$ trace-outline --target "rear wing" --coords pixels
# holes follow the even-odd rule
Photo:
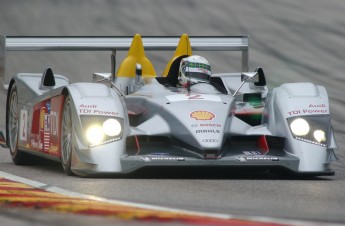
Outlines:
[[[133,37],[110,36],[104,37],[89,37],[85,36],[81,37],[66,37],[62,36],[56,37],[45,36],[39,37],[0,36],[0,79],[6,90],[11,78],[10,76],[6,75],[6,52],[9,51],[111,51],[114,62],[115,62],[116,51],[127,51],[131,45]],[[191,36],[189,37],[192,49],[196,51],[240,51],[242,54],[242,71],[246,72],[250,69],[248,63],[249,59],[248,50],[249,52],[248,43],[249,39],[248,36]],[[178,44],[180,37],[174,36],[175,37],[157,36],[153,37],[145,36],[142,38],[145,51],[162,51],[175,50]]]

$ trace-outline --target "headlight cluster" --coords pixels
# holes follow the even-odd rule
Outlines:
[[[293,134],[294,138],[303,141],[319,145],[326,147],[327,145],[328,140],[328,136],[330,129],[330,120],[328,116],[305,116],[301,117],[296,117],[288,118],[287,120],[292,134]]]
[[[123,134],[123,119],[113,117],[95,116],[81,116],[81,119],[86,139],[90,147],[97,146],[116,141],[121,139]]]

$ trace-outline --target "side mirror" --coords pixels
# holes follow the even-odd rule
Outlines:
[[[262,68],[258,67],[260,68],[256,68],[255,72],[259,73],[258,74],[259,80],[257,83],[254,83],[255,86],[266,86],[266,83],[265,74]]]
[[[110,86],[111,83],[111,79],[112,77],[111,73],[94,73],[92,76],[92,81],[95,83],[102,83]]]
[[[242,73],[241,76],[241,81],[244,82],[250,82],[255,83],[259,82],[259,73],[257,72],[244,72],[246,73]]]
[[[240,90],[244,83],[248,82],[255,83],[259,82],[259,76],[258,72],[243,72],[241,75],[241,80],[242,82],[239,87],[233,94],[232,96],[235,96],[239,90]]]

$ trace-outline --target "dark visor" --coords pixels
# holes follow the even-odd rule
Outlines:
[[[189,77],[191,78],[195,78],[199,80],[206,81],[208,82],[210,79],[210,75],[204,73],[196,72],[185,72],[186,77],[189,78]]]

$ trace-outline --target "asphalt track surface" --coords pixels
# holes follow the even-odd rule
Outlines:
[[[11,162],[8,150],[0,148],[0,170],[47,184],[70,190],[107,198],[162,206],[207,212],[271,217],[329,222],[345,223],[345,163],[344,146],[345,66],[344,62],[345,56],[345,2],[341,0],[314,0],[292,1],[288,0],[198,1],[185,0],[173,1],[126,0],[120,1],[22,1],[2,0],[0,4],[0,34],[9,35],[73,35],[101,36],[131,35],[138,33],[145,35],[172,35],[177,36],[185,32],[191,35],[250,35],[250,70],[258,66],[263,66],[270,88],[288,82],[311,82],[325,86],[330,97],[332,122],[339,148],[335,150],[340,160],[332,165],[336,172],[336,176],[301,179],[257,172],[253,173],[229,172],[151,172],[150,176],[139,175],[133,178],[107,178],[99,179],[71,177],[66,177],[59,164],[44,161],[39,166],[16,166]],[[73,81],[90,81],[92,72],[110,72],[110,60],[109,53],[90,52],[68,53],[10,53],[7,57],[7,73],[30,72],[43,72],[48,65],[57,73],[67,75]],[[240,69],[240,61],[236,57],[222,53],[213,54],[207,53],[206,57],[211,62],[214,72],[235,71]],[[171,53],[165,54],[158,52],[148,54],[156,66],[156,71],[161,73]],[[0,128],[5,128],[5,94],[0,94]],[[88,225],[78,219],[72,219],[76,225]],[[16,215],[15,210],[7,210],[8,216]],[[25,219],[17,224],[25,225]]]

